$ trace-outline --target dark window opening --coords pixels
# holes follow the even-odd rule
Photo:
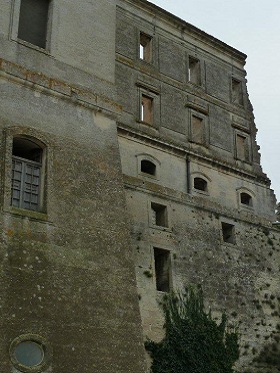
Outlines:
[[[167,214],[167,208],[166,206],[155,203],[151,203],[152,215],[152,223],[155,225],[163,227],[168,227]]]
[[[14,138],[13,145],[12,170],[11,202],[12,206],[29,210],[38,211],[40,207],[40,187],[42,175],[42,156],[43,150],[35,143],[25,138]]]
[[[49,0],[21,0],[19,20],[18,33],[18,38],[28,42],[32,44],[45,49],[46,48],[47,30],[48,19],[49,11]]]
[[[153,124],[153,98],[150,97],[145,95],[142,95],[141,102],[141,121],[142,121],[149,124]]]
[[[197,177],[198,178],[194,178],[194,188],[198,190],[205,191],[207,191],[207,181],[201,178]]]
[[[252,197],[247,193],[244,192],[240,194],[240,200],[241,204],[247,205],[248,206],[252,206]]]
[[[140,59],[141,59],[147,62],[151,62],[152,58],[152,38],[149,36],[143,33],[140,33],[140,40],[139,53]]]
[[[200,63],[201,62],[197,59],[192,57],[189,57],[188,64],[189,62],[188,71],[188,80],[192,83],[197,84],[195,85],[200,85],[201,83]]]
[[[243,105],[243,98],[242,87],[242,83],[239,81],[235,79],[232,79],[232,101],[234,104]]]
[[[155,248],[154,249],[155,273],[156,279],[156,288],[158,291],[167,292],[170,290],[170,252],[166,250]]]
[[[156,165],[150,161],[148,160],[142,160],[141,163],[141,172],[154,176],[156,175]]]
[[[223,241],[229,243],[235,244],[235,236],[234,225],[222,222],[222,229]]]

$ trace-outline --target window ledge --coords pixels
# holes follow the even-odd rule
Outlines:
[[[50,51],[48,50],[35,45],[21,39],[17,39],[19,38],[15,39],[11,39],[16,42],[17,42],[17,43],[29,48],[50,56]]]
[[[150,228],[159,230],[160,231],[172,232],[172,229],[168,227],[161,226],[153,224],[152,225],[151,223]]]
[[[194,188],[193,190],[193,194],[196,195],[210,196],[209,192],[207,191],[205,191],[197,189]]]
[[[10,208],[5,210],[5,212],[11,213],[11,214],[24,217],[27,217],[34,220],[43,221],[48,221],[48,216],[46,213],[40,212],[14,207],[11,206]]]

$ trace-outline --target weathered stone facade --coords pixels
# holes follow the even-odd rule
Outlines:
[[[238,372],[273,373],[280,370],[278,354],[280,300],[279,279],[280,232],[273,227],[275,199],[269,180],[261,169],[253,114],[246,87],[245,55],[150,3],[142,0],[111,0],[80,2],[54,0],[49,4],[44,47],[32,44],[24,29],[22,0],[5,0],[1,6],[0,21],[0,88],[1,180],[0,253],[1,261],[0,328],[2,337],[0,344],[1,371],[92,372],[139,373],[148,371],[143,343],[146,336],[159,341],[163,334],[160,301],[165,292],[191,283],[202,284],[208,302],[218,316],[226,308],[231,323],[239,325],[241,354],[237,367]],[[40,168],[39,201],[34,208],[19,206],[26,190],[20,185],[18,198],[15,163]],[[33,341],[42,347],[44,357],[33,370],[20,365],[17,349],[21,342]],[[41,155],[40,161],[24,157],[31,142]]]

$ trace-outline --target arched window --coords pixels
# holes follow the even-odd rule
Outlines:
[[[240,192],[240,200],[241,204],[249,206],[252,206],[252,199],[251,195],[247,194],[249,193],[242,192],[241,194]]]
[[[16,137],[13,139],[12,162],[12,174],[11,197],[11,205],[16,207],[35,211],[39,211],[41,207],[40,201],[42,193],[42,188],[43,184],[42,179],[42,170],[43,148],[29,138],[23,137]]]
[[[194,189],[207,192],[207,181],[199,177],[195,177],[197,178],[194,178]]]
[[[144,159],[144,160],[141,161],[141,172],[154,176],[156,175],[156,166],[153,162]]]

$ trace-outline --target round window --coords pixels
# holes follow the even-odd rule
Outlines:
[[[37,335],[31,334],[26,334],[15,338],[10,347],[10,352],[11,360],[13,364],[19,371],[29,373],[34,372],[40,372],[48,366],[50,362],[51,352],[50,346],[45,339]]]
[[[23,341],[16,345],[14,352],[15,359],[21,364],[28,367],[32,367],[41,364],[44,358],[44,352],[42,346],[38,343],[34,341]]]

